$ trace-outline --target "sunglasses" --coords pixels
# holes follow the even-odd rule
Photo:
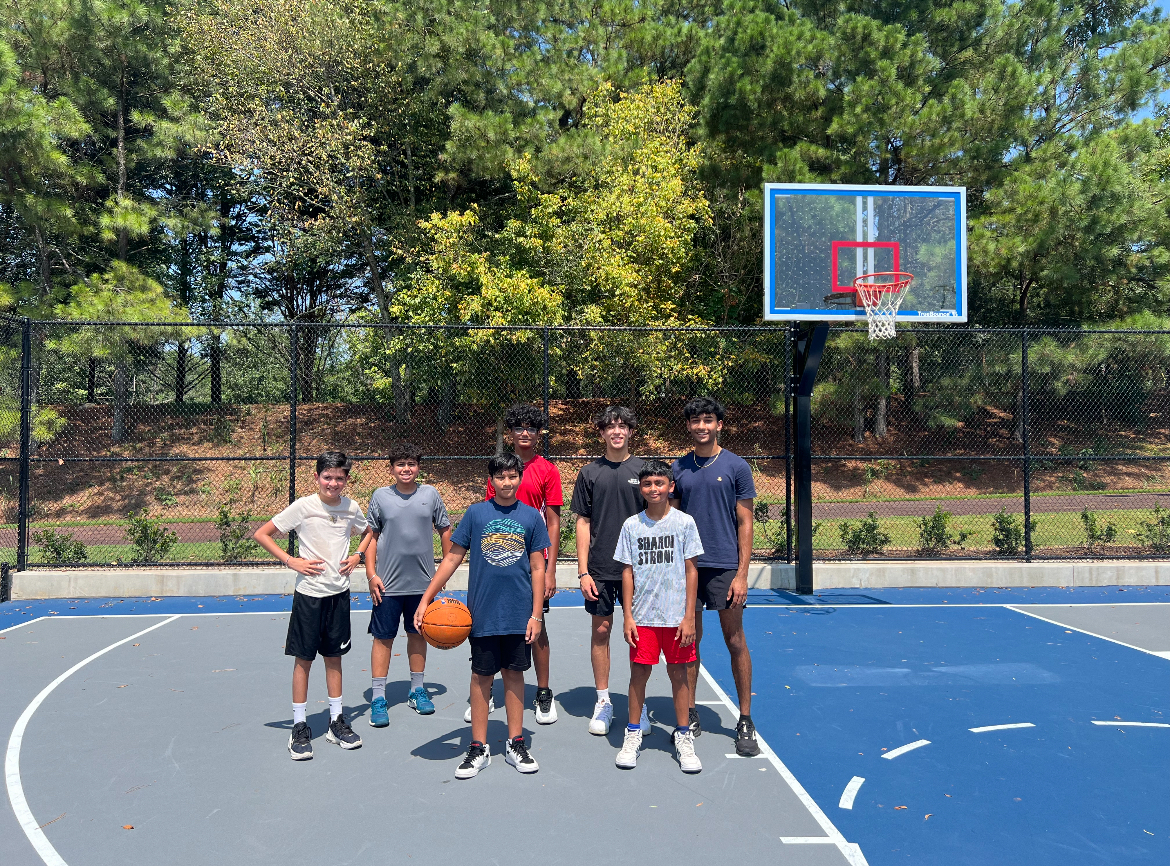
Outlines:
[[[526,427],[516,427],[512,428],[512,432],[516,434],[525,433],[533,434],[537,434],[541,431],[537,428],[524,426]]]

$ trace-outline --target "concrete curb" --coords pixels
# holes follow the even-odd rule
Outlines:
[[[815,588],[984,587],[1170,585],[1170,562],[1065,561],[1040,563],[912,561],[818,563],[814,570]],[[221,569],[153,569],[29,570],[12,574],[12,599],[262,595],[292,593],[295,583],[295,573],[285,568],[227,568]],[[749,588],[795,590],[795,566],[782,563],[753,563],[749,570]],[[576,563],[560,563],[557,568],[558,584],[565,589],[578,587]],[[467,566],[458,569],[447,587],[452,590],[467,589]],[[352,585],[357,592],[365,589],[365,576],[359,575]]]

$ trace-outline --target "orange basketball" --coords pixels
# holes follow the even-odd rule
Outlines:
[[[422,619],[421,632],[428,644],[439,649],[451,649],[463,643],[469,635],[472,627],[472,619],[469,609],[461,602],[453,598],[443,597],[434,600],[427,608]]]

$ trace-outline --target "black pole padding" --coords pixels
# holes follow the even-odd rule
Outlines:
[[[17,570],[27,569],[30,508],[30,480],[32,393],[31,320],[26,317],[22,323],[22,338],[20,380],[20,406],[18,502]]]
[[[0,563],[0,603],[5,603],[11,601],[11,567],[8,562]]]
[[[796,590],[798,594],[812,595],[814,588],[813,577],[812,496],[812,474],[811,397],[829,329],[828,323],[821,323],[802,330],[795,342],[793,378],[795,429],[794,467],[795,483],[797,552],[796,561]]]

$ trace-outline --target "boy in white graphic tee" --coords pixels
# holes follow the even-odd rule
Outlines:
[[[673,693],[677,725],[673,737],[676,755],[684,773],[701,772],[688,719],[691,700],[688,673],[697,662],[695,643],[696,596],[698,579],[695,559],[704,552],[694,518],[669,504],[674,482],[668,465],[655,460],[646,462],[638,474],[639,488],[647,509],[624,522],[613,559],[624,564],[622,583],[625,639],[630,646],[631,676],[629,691],[629,724],[615,764],[623,769],[635,768],[642,738],[640,722],[648,679],[661,654],[665,656]]]

